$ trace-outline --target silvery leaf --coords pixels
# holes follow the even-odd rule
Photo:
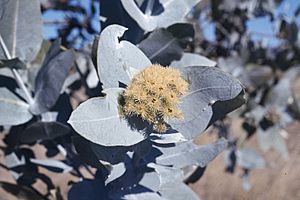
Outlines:
[[[15,59],[7,60],[0,60],[0,68],[4,68],[4,67],[12,69],[26,69],[26,65],[21,61],[17,58],[13,58]]]
[[[31,158],[30,161],[31,162],[38,165],[42,166],[46,168],[56,168],[62,171],[63,173],[70,172],[73,168],[67,165],[61,161],[57,160],[46,159],[44,160]]]
[[[124,174],[126,170],[124,163],[118,163],[120,164],[112,165],[112,168],[110,174],[106,180],[105,181],[105,185],[106,185],[111,182],[118,178]]]
[[[243,183],[242,181],[242,186],[245,191],[249,191],[251,188],[250,177],[249,173],[245,173],[244,175],[243,173],[242,179]]]
[[[147,137],[147,130],[138,130],[131,128],[127,121],[119,116],[118,107],[118,95],[124,90],[116,88],[112,89],[105,90],[106,96],[102,98],[92,98],[79,105],[77,109],[73,111],[68,122],[80,135],[94,143],[99,144],[105,146],[130,146],[139,143]],[[140,126],[144,128],[146,126]]]
[[[266,100],[266,106],[270,107],[271,106],[275,106],[279,108],[280,110],[284,110],[288,102],[288,100],[292,94],[291,93],[291,86],[290,81],[292,80],[285,79],[281,79],[278,84],[274,86],[268,95],[268,96]]]
[[[218,58],[218,65],[223,71],[231,74],[235,77],[237,77],[241,75],[244,71],[244,61],[238,56],[231,56],[233,57],[226,58],[220,57],[222,58]]]
[[[46,112],[42,114],[41,115],[41,121],[44,122],[53,122],[57,120],[58,112],[52,111],[48,111],[50,112]]]
[[[56,121],[46,122],[44,122],[38,121],[27,126],[20,136],[19,141],[25,143],[30,143],[35,142],[39,140],[52,140],[59,137],[64,136],[71,133],[72,132],[69,126],[66,125]]]
[[[144,1],[145,0],[135,0],[136,4],[137,3],[140,7]]]
[[[183,180],[184,178],[183,173],[180,169],[168,167],[157,165],[153,163],[151,163],[147,166],[153,168],[158,173],[160,180],[160,184],[158,192],[162,195],[161,196],[167,199],[178,200],[186,199],[193,200],[199,200],[198,196],[184,183],[183,184]]]
[[[266,167],[266,162],[262,156],[257,153],[254,149],[246,148],[242,148],[244,149],[239,149],[236,154],[237,156],[237,164],[241,167],[245,169],[249,169],[262,168]]]
[[[178,23],[165,28],[161,28],[156,30],[149,34],[147,38],[143,40],[137,45],[145,54],[150,59],[152,63],[156,63],[160,64],[164,66],[168,66],[174,60],[179,60],[182,56],[187,45],[193,41],[194,35],[194,28],[192,24],[186,23]]]
[[[69,87],[75,82],[78,80],[80,80],[80,74],[78,73],[74,73],[70,75],[65,79],[65,80],[61,88],[60,93],[61,94],[63,94],[67,89]],[[97,82],[98,82],[98,78],[96,77]]]
[[[257,106],[250,111],[246,113],[246,117],[253,118],[257,124],[261,121],[267,112],[267,109],[259,105]]]
[[[249,70],[245,70],[243,74],[242,72],[239,77],[238,75],[238,78],[246,88],[256,89],[258,87],[264,84],[269,80],[272,78],[273,74],[271,67],[265,66],[258,66],[254,68]]]
[[[182,170],[184,174],[184,181],[186,184],[195,183],[202,177],[205,171],[206,167],[200,167],[197,165],[191,165],[187,166],[183,168],[182,169]]]
[[[144,14],[139,8],[134,1],[135,0],[121,0],[122,4],[130,16],[138,23],[140,27],[146,31],[152,31],[157,28],[167,27],[175,23],[184,21],[184,18],[188,13],[200,0],[187,0],[183,1],[173,0],[160,0],[160,2],[165,10],[160,14],[155,16],[152,16],[148,14]]]
[[[126,84],[128,84],[135,73],[144,68],[152,64],[151,63],[141,50],[131,43],[127,41],[119,41],[122,36],[127,29],[125,27],[118,25],[110,25],[102,31],[98,45],[98,57],[97,59],[98,73],[104,89],[111,88],[119,87],[119,82]]]
[[[69,72],[73,64],[75,57],[73,50],[68,50],[64,52],[60,52],[60,43],[57,39],[53,44],[47,53],[46,57],[41,68],[38,73],[35,82],[35,90],[34,103],[30,107],[30,111],[34,114],[40,114],[49,110],[54,106],[57,100],[61,93],[62,88]]]
[[[86,80],[88,85],[90,88],[94,88],[98,85],[99,81],[99,80],[96,69],[95,68],[91,68],[91,70],[88,75]]]
[[[262,150],[265,151],[266,151],[272,148],[282,155],[282,157],[286,159],[288,158],[288,152],[286,144],[284,139],[280,134],[281,128],[277,125],[275,125],[271,127],[264,131],[260,128],[257,131],[259,144]]]
[[[279,123],[280,127],[284,128],[286,127],[293,122],[294,122],[294,116],[290,115],[290,113],[286,112],[282,112],[279,114],[281,114]]]
[[[203,132],[207,127],[207,126],[220,117],[224,117],[228,113],[242,105],[245,101],[243,97],[239,97],[242,92],[243,94],[243,88],[237,79],[215,67],[208,67],[192,66],[190,67],[186,67],[181,69],[185,79],[189,84],[189,92],[182,97],[182,102],[179,107],[182,111],[184,116],[184,120],[171,120],[167,122],[175,129],[182,133],[185,138],[192,139],[197,135]]]
[[[29,111],[29,105],[23,101],[20,100],[16,95],[11,92],[6,88],[1,87],[0,90],[0,124],[3,125],[17,125],[22,124],[28,121],[32,118],[32,114]]]
[[[42,41],[42,20],[40,8],[40,4],[39,0],[0,0],[0,33],[8,50],[10,53],[12,58],[18,57],[21,61],[29,62],[33,60],[37,54],[40,48]],[[0,48],[0,59],[7,59],[2,48]]]
[[[17,155],[13,152],[5,156],[6,166],[9,168],[13,168],[18,166],[25,165],[26,163],[25,158],[22,154],[22,156],[20,160]]]
[[[296,67],[289,69],[283,76],[280,80],[272,89],[268,95],[266,101],[266,107],[275,106],[281,111],[283,111],[285,109],[289,99],[292,95],[292,91],[291,87],[292,81],[297,77],[295,76],[299,75],[300,69],[299,67]]]
[[[179,61],[173,61],[170,65],[171,67],[178,68],[183,68],[189,66],[201,66],[214,67],[216,66],[216,62],[209,59],[203,56],[197,54],[189,53],[184,53],[182,57]]]
[[[221,138],[215,142],[207,145],[201,146],[195,144],[191,141],[185,142],[177,145],[173,147],[164,148],[159,146],[159,150],[163,153],[159,156],[156,159],[156,163],[162,165],[171,165],[177,168],[182,168],[189,165],[193,165],[195,164],[201,167],[204,167],[218,155],[227,147],[227,140],[223,138]]]
[[[150,138],[152,142],[159,144],[164,144],[177,143],[187,141],[182,134],[178,132],[170,133],[166,132],[168,133],[160,134],[156,133],[152,133],[149,138]]]

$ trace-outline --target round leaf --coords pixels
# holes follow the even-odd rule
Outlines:
[[[129,42],[125,41],[119,41],[119,37],[120,38],[128,28],[118,25],[111,25],[104,29],[101,34],[98,45],[98,58],[97,63],[99,76],[103,84],[103,88],[110,88],[119,87],[119,82],[126,84],[128,84],[134,74],[139,70],[151,65],[151,63],[141,50],[140,50],[134,45]]]
[[[185,138],[189,139],[193,139],[198,134],[203,132],[208,125],[213,115],[213,111],[212,107],[216,102],[221,101],[227,101],[223,106],[226,106],[226,109],[221,109],[222,105],[218,105],[219,109],[217,111],[218,116],[222,116],[232,111],[244,103],[244,101],[233,101],[243,90],[240,82],[230,75],[224,72],[217,68],[213,67],[205,67],[193,66],[191,67],[186,67],[182,69],[185,78],[189,83],[189,91],[182,99],[182,103],[180,104],[180,108],[184,115],[184,120],[170,120],[169,123],[172,127],[182,133]],[[229,106],[233,109],[228,109],[229,100],[233,100],[232,104],[238,104]]]
[[[138,130],[130,127],[127,121],[119,116],[118,109],[118,95],[124,90],[115,88],[104,91],[107,95],[103,98],[92,98],[88,100],[83,103],[72,113],[68,123],[70,123],[75,130],[76,131],[85,138],[97,144],[105,146],[128,146],[133,145],[145,139],[148,134],[146,129]]]
[[[31,113],[29,111],[29,105],[26,103],[22,101],[15,95],[7,89],[5,88],[0,88],[0,124],[3,125],[17,125],[22,124],[30,120],[32,117]]]

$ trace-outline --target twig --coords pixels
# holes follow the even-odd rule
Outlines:
[[[34,101],[30,93],[26,87],[24,83],[17,70],[15,69],[11,69],[12,72],[17,82],[17,83],[22,90],[24,91],[25,95],[27,101],[30,105],[34,103]],[[12,59],[12,58],[2,37],[0,33],[0,44],[3,50],[5,55],[9,60]]]

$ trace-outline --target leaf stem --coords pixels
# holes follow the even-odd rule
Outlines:
[[[29,91],[26,87],[21,77],[16,69],[11,69],[13,75],[19,86],[23,91],[25,95],[27,101],[30,105],[34,103],[34,101]],[[9,60],[12,59],[12,58],[2,37],[0,33],[0,44],[3,50],[5,55]]]

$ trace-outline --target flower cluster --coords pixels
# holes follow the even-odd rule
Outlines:
[[[178,106],[180,101],[180,97],[188,90],[188,83],[182,78],[179,70],[173,68],[165,67],[164,67],[157,64],[149,66],[136,75],[134,77],[131,82],[128,86],[123,95],[124,99],[123,113],[127,116],[131,116],[135,115],[140,117],[150,123],[154,125],[154,130],[155,130],[161,133],[165,132],[167,129],[165,121],[166,119],[175,118],[179,119],[183,118],[182,112],[179,110]]]

